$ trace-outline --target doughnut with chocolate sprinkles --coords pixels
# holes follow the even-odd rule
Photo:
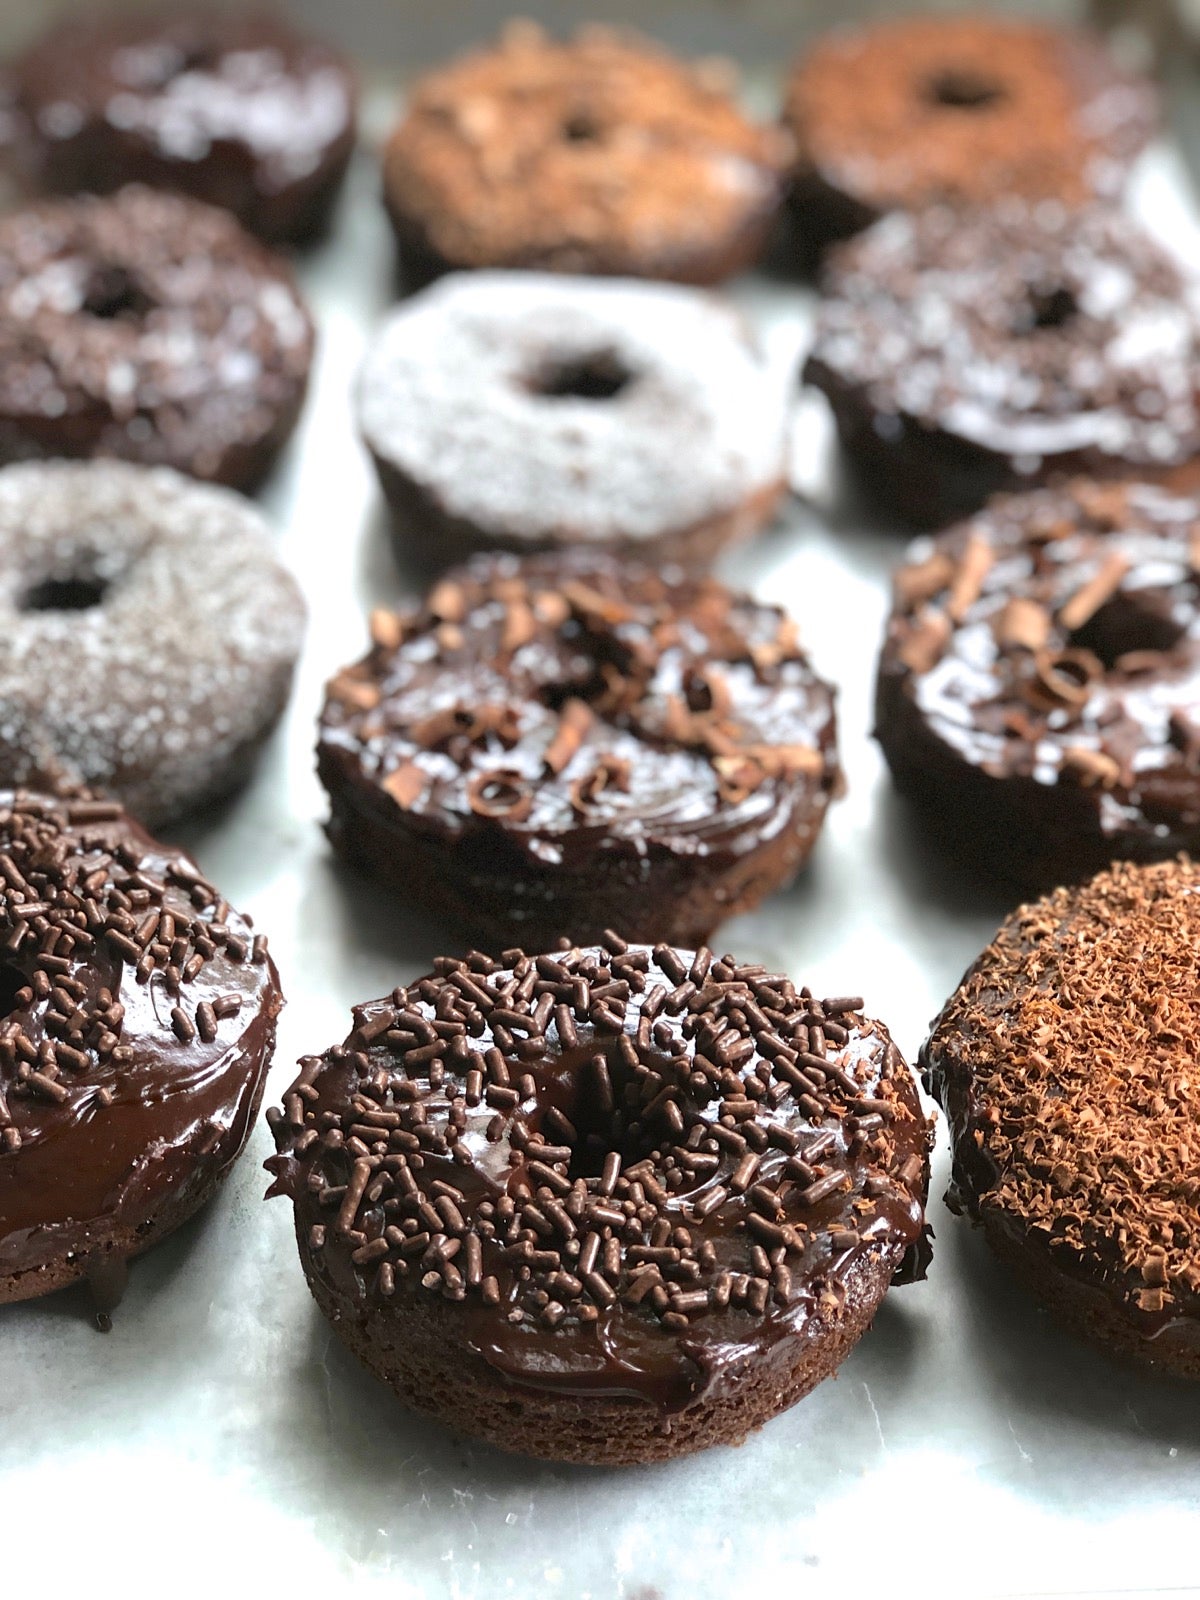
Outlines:
[[[131,181],[174,190],[232,211],[249,230],[270,241],[305,241],[324,229],[355,143],[356,85],[349,63],[329,46],[297,34],[280,16],[190,4],[158,10],[65,17],[0,72],[0,140],[21,182],[36,194],[108,193]]]
[[[1197,951],[1200,946],[1200,866],[1183,857],[1151,866],[1120,863],[1082,887],[1060,889],[1010,915],[944,1008],[921,1055],[927,1081],[947,1112],[954,1152],[952,1203],[980,1224],[991,1248],[1063,1324],[1110,1351],[1183,1377],[1200,1378],[1200,1158]]]
[[[915,216],[897,212],[832,255],[805,375],[830,401],[844,450],[883,510],[919,527],[938,527],[978,509],[990,495],[1071,475],[1140,477],[1185,488],[1200,483],[1200,277],[1167,253],[1127,215],[1096,208],[1078,215],[1050,203],[1030,207],[1015,201],[967,215],[938,207]]]
[[[631,937],[699,942],[713,927],[786,883],[808,857],[839,781],[832,690],[816,675],[796,642],[795,626],[778,610],[668,567],[659,573],[598,554],[570,556],[486,556],[441,578],[418,611],[375,614],[372,652],[331,680],[321,721],[317,770],[331,798],[330,838],[341,856],[405,899],[497,951],[518,934],[534,947],[549,948],[561,935],[592,942],[619,916]]]
[[[1200,851],[1200,502],[1147,485],[1076,483],[997,500],[974,520],[915,544],[894,579],[894,601],[877,680],[876,729],[897,785],[962,853],[1026,889],[1085,879],[1117,858],[1162,859],[1182,849]]]
[[[272,1122],[278,1149],[271,1192],[292,1199],[301,1261],[316,1301],[346,1345],[407,1404],[472,1437],[539,1458],[607,1464],[653,1461],[744,1438],[835,1370],[865,1330],[895,1276],[923,1276],[929,1131],[911,1074],[882,1024],[865,1019],[855,996],[818,1000],[783,976],[709,952],[632,946],[609,932],[600,947],[438,960],[433,975],[357,1008],[346,1044],[308,1059]]]
[[[1009,18],[971,15],[890,19],[826,34],[795,66],[789,82],[783,119],[798,144],[791,200],[807,247],[814,253],[896,209],[918,210],[937,203],[986,207],[1010,194],[1077,207],[1093,197],[1118,194],[1133,160],[1147,144],[1158,126],[1157,92],[1150,81],[1120,67],[1098,35]]]
[[[223,899],[182,851],[156,842],[114,802],[80,795],[67,799],[0,791],[0,1160],[0,1303],[40,1296],[84,1278],[91,1283],[102,1325],[120,1293],[126,1261],[164,1238],[203,1205],[241,1152],[257,1113],[283,999],[264,939]]]
[[[0,785],[82,783],[116,794],[148,826],[174,819],[224,795],[243,782],[286,703],[304,630],[305,607],[297,585],[275,556],[271,531],[255,507],[230,491],[190,482],[169,470],[100,461],[21,463],[0,470]]]
[[[754,126],[731,97],[728,69],[686,64],[638,37],[593,25],[565,44],[552,41],[533,24],[518,21],[496,43],[430,73],[415,84],[384,154],[385,198],[409,283],[422,282],[454,268],[505,267],[671,279],[698,284],[718,283],[754,263],[766,241],[780,202],[789,143],[778,128]]]
[[[0,462],[39,457],[108,456],[176,468],[196,477],[248,490],[262,479],[292,432],[304,399],[314,342],[313,327],[289,266],[245,233],[227,212],[178,196],[132,185],[107,198],[85,197],[40,202],[0,217]]]
[[[374,339],[359,381],[358,416],[391,509],[396,555],[443,567],[489,546],[524,551],[581,545],[620,548],[647,560],[702,566],[765,523],[785,490],[786,437],[794,375],[769,362],[742,316],[710,295],[668,284],[483,272],[449,276],[396,309]]]

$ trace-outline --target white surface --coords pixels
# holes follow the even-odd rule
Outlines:
[[[296,1258],[287,1203],[260,1204],[269,1139],[260,1125],[235,1176],[205,1215],[136,1266],[111,1336],[93,1331],[80,1293],[0,1311],[0,1595],[55,1593],[190,1594],[200,1576],[219,1593],[385,1591],[389,1596],[676,1600],[780,1594],[1088,1594],[1186,1590],[1200,1580],[1200,1390],[1124,1370],[1057,1331],[1009,1281],[965,1223],[931,1205],[938,1244],[929,1282],[895,1291],[838,1377],[742,1447],[644,1470],[562,1470],[502,1457],[412,1419],[340,1350],[310,1300]],[[249,793],[187,839],[220,887],[270,935],[289,999],[268,1096],[279,1097],[297,1057],[343,1037],[350,1004],[416,976],[449,941],[334,865],[319,829],[324,800],[312,773],[313,728],[324,678],[363,648],[366,610],[405,593],[385,546],[378,500],[346,400],[370,328],[391,298],[391,256],[369,162],[362,162],[335,241],[302,269],[322,328],[319,375],[300,435],[265,502],[313,606],[312,628],[289,719]],[[841,686],[841,737],[850,793],[834,809],[812,870],[795,889],[721,931],[718,944],[831,992],[862,992],[911,1060],[935,1011],[1006,910],[942,867],[893,801],[869,727],[870,683],[898,535],[872,531],[847,496],[792,503],[777,529],[729,562],[727,576],[795,607],[818,667]],[[803,333],[810,297],[789,283],[739,285],[736,296],[787,340]],[[818,407],[805,408],[798,433],[797,472],[814,490],[827,483],[827,436]],[[1174,172],[1161,160],[1151,164],[1140,192],[1160,220],[1180,215]],[[933,1193],[945,1187],[944,1138]]]

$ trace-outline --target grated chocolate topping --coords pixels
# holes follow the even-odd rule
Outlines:
[[[694,290],[647,283],[575,280],[536,274],[477,273],[447,278],[391,313],[371,346],[359,383],[359,418],[372,452],[432,496],[442,510],[514,543],[644,542],[724,514],[783,480],[790,372],[772,370],[740,315]]]
[[[1200,1320],[1200,1137],[1195,1114],[1200,1005],[1195,955],[1200,943],[1200,867],[1182,858],[1149,866],[1119,864],[1081,888],[1058,890],[1009,917],[940,1015],[921,1057],[930,1083],[949,1116],[954,1147],[956,1197],[976,1216],[1012,1233],[1064,1273],[1098,1287],[1147,1337],[1175,1322]]]
[[[271,1119],[280,1153],[269,1162],[277,1192],[291,1195],[314,1265],[376,1309],[426,1295],[463,1304],[471,1344],[510,1374],[567,1383],[587,1368],[589,1386],[646,1393],[669,1409],[689,1403],[752,1344],[800,1333],[809,1317],[836,1311],[864,1258],[896,1268],[922,1234],[929,1134],[909,1072],[882,1025],[862,1019],[857,997],[816,998],[781,975],[710,952],[629,945],[611,933],[602,947],[438,960],[434,974],[355,1010],[355,1028],[344,1045],[302,1062],[300,1075]]]
[[[420,609],[407,615],[377,614],[372,652],[330,682],[321,725],[320,770],[328,788],[347,767],[383,793],[387,805],[458,832],[501,819],[514,845],[543,861],[561,861],[573,835],[594,840],[597,829],[642,848],[650,835],[683,853],[692,853],[737,827],[780,827],[796,804],[822,809],[839,785],[832,692],[813,672],[784,613],[729,591],[714,579],[687,579],[672,569],[656,573],[593,555],[571,558],[494,556],[480,559],[440,580]]]

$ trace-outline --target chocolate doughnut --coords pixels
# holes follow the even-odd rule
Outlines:
[[[1119,857],[1148,860],[1200,848],[1200,504],[1148,486],[1082,483],[1001,499],[971,522],[917,543],[895,576],[895,603],[880,661],[876,705],[877,734],[898,786],[970,860],[1034,889],[1084,879]]]
[[[669,568],[660,573],[595,555],[572,558],[485,556],[441,579],[418,611],[375,614],[372,652],[331,680],[321,721],[317,771],[332,801],[328,835],[339,854],[387,888],[495,950],[519,935],[534,947],[549,948],[560,935],[593,942],[618,915],[634,937],[700,941],[713,927],[786,883],[811,853],[828,802],[840,786],[832,691],[814,672],[781,611]]]
[[[169,11],[64,18],[0,73],[0,136],[20,181],[35,194],[109,193],[130,182],[178,191],[233,212],[249,230],[270,241],[305,241],[324,229],[355,144],[356,84],[347,60],[327,45],[298,34],[281,17],[191,5]]]
[[[407,280],[420,283],[452,268],[505,267],[671,279],[700,284],[717,283],[752,264],[763,248],[778,209],[787,150],[780,130],[752,125],[712,69],[683,63],[641,39],[594,25],[568,43],[555,43],[529,23],[509,26],[499,42],[429,74],[415,84],[384,154],[384,193]]]
[[[266,944],[178,849],[156,842],[113,801],[4,792],[0,794],[0,1000],[0,1303],[40,1296],[84,1277],[92,1283],[102,1316],[119,1295],[126,1261],[164,1238],[203,1205],[240,1153],[257,1114],[283,999]]]
[[[346,1044],[306,1060],[274,1123],[273,1190],[293,1200],[300,1257],[314,1297],[344,1343],[408,1405],[470,1436],[541,1458],[608,1464],[653,1461],[744,1438],[835,1370],[868,1326],[897,1271],[923,1273],[929,1132],[912,1077],[882,1024],[862,1018],[856,997],[817,1001],[782,976],[711,953],[631,946],[610,933],[603,947],[437,961],[434,975],[357,1008]]]
[[[1146,477],[1187,487],[1200,478],[1200,279],[1188,274],[1128,217],[1095,209],[1080,217],[1048,204],[1029,209],[1016,202],[969,218],[936,208],[915,217],[898,213],[834,253],[805,374],[829,399],[845,449],[882,508],[918,526],[938,526],[977,510],[989,495],[1069,474]]]
[[[359,382],[358,417],[392,511],[396,554],[443,566],[489,546],[524,551],[581,545],[610,547],[648,559],[704,566],[727,544],[748,536],[766,521],[784,492],[788,399],[785,377],[772,371],[739,314],[696,291],[669,285],[511,273],[477,273],[451,276],[396,309],[373,341]]]
[[[1114,1353],[1190,1378],[1200,1378],[1200,1188],[1196,1176],[1198,1069],[1195,953],[1200,945],[1200,867],[1183,858],[1148,866],[1120,863],[1081,888],[1063,888],[1011,914],[943,1010],[921,1055],[928,1082],[947,1112],[954,1152],[952,1203],[978,1222],[995,1253],[1064,1324]]]
[[[17,464],[0,471],[0,784],[10,787],[62,778],[113,792],[150,826],[177,817],[226,793],[242,782],[285,705],[303,635],[305,607],[296,584],[274,556],[270,531],[255,508],[230,492],[192,483],[169,471],[114,462]]]
[[[855,233],[892,209],[919,210],[939,203],[986,207],[1010,194],[1077,207],[1095,196],[1114,196],[1158,125],[1157,93],[1150,81],[1121,68],[1098,36],[1024,20],[976,15],[901,18],[826,34],[796,65],[789,80],[783,121],[797,142],[797,162],[791,198],[806,248],[816,253],[836,239]]]
[[[113,456],[177,469],[235,487],[249,488],[261,480],[291,433],[303,402],[313,350],[313,327],[288,266],[249,237],[227,213],[188,199],[134,186],[111,197],[45,201],[0,217],[0,462],[46,456]]]

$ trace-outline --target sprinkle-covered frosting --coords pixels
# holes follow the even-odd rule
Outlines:
[[[116,792],[147,822],[190,810],[226,790],[239,779],[285,703],[304,630],[305,608],[296,583],[276,559],[270,531],[257,509],[230,491],[194,484],[169,471],[114,462],[17,464],[0,471],[0,781],[16,784],[67,778]]]
[[[803,1332],[808,1320],[840,1304],[863,1257],[897,1266],[922,1234],[928,1134],[909,1073],[882,1025],[862,1019],[858,998],[816,999],[781,975],[710,953],[630,946],[610,934],[604,947],[438,961],[434,975],[359,1008],[347,1043],[306,1061],[274,1122],[276,1191],[292,1196],[311,1263],[371,1315],[425,1296],[461,1304],[468,1344],[516,1382],[633,1396],[675,1410],[712,1391],[747,1354]]]
[[[0,218],[0,461],[31,456],[103,455],[177,467],[193,476],[244,486],[260,475],[290,431],[303,399],[313,347],[313,327],[287,264],[262,248],[227,213],[179,196],[131,185],[110,198],[83,197],[35,204]]]
[[[450,277],[395,310],[374,340],[359,382],[359,423],[373,454],[419,487],[440,509],[503,541],[519,544],[635,543],[662,538],[724,514],[783,480],[791,372],[771,370],[739,314],[697,291],[645,283],[570,279],[533,274],[482,273]]]
[[[1115,1310],[1146,1338],[1170,1328],[1195,1351],[1200,1344],[1200,1207],[1197,1048],[1200,1030],[1196,968],[1200,934],[1200,868],[1185,859],[1143,867],[1119,864],[1081,889],[1062,889],[1012,914],[942,1012],[922,1056],[933,1086],[951,1121],[958,1196],[974,1215],[1066,1276],[1100,1290]]]
[[[0,1298],[25,1292],[21,1274],[62,1271],[64,1253],[85,1271],[88,1253],[112,1247],[129,1254],[163,1205],[198,1200],[244,1144],[261,1090],[281,1000],[265,943],[181,852],[156,843],[113,802],[82,796],[66,800],[3,791],[0,796],[0,972],[4,1014],[0,1022]]]
[[[897,434],[900,417],[1008,459],[1017,472],[1030,476],[1066,457],[1089,470],[1140,469],[1164,471],[1190,462],[1200,449],[1200,284],[1123,214],[1095,209],[1079,216],[1052,202],[1028,208],[1011,201],[986,214],[961,215],[937,207],[917,216],[894,214],[839,251],[832,265],[807,368],[809,379],[828,392],[857,392],[873,410],[875,430],[884,441]]]

